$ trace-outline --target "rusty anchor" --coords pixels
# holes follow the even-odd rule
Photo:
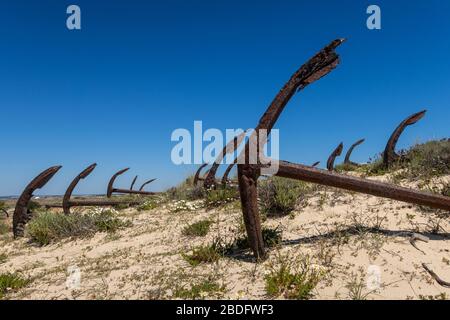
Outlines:
[[[152,178],[154,179],[151,179],[145,182],[140,186],[139,191],[143,191],[144,187],[152,182],[156,180],[156,178]],[[130,189],[131,191],[131,188]]]
[[[450,211],[450,197],[443,196],[410,189],[380,182],[367,180],[362,178],[344,175],[303,165],[290,163],[285,161],[279,161],[278,176],[320,184],[382,197]],[[257,138],[259,138],[258,129],[265,129],[269,133],[292,96],[297,92],[303,89],[308,85],[324,76],[334,69],[339,64],[339,58],[334,50],[345,40],[336,39],[309,60],[308,62],[298,69],[277,95],[261,118],[256,129]],[[243,153],[246,161],[238,166],[239,187],[243,216],[250,248],[257,259],[263,259],[266,255],[261,228],[261,222],[258,209],[257,194],[257,181],[261,173],[262,163],[252,164],[247,161],[250,157],[249,150],[251,149],[247,141]],[[261,145],[260,140],[257,145]]]
[[[216,188],[216,180],[215,176],[219,166],[226,154],[234,153],[243,140],[246,134],[247,134],[247,130],[234,137],[234,138],[226,144],[220,154],[216,158],[214,162],[208,172],[204,181],[204,188],[207,189]],[[233,164],[237,162],[238,157],[236,157]]]
[[[140,190],[122,189],[118,188],[114,188],[114,183],[117,177],[122,174],[129,170],[129,168],[125,168],[125,169],[120,170],[113,175],[110,180],[108,184],[107,191],[107,197],[109,198],[111,197],[113,193],[131,194],[152,195],[159,194],[156,192],[151,192]],[[140,187],[142,188],[147,184],[155,180],[155,179],[147,181],[143,186]]]
[[[133,188],[138,177],[138,175],[136,175],[132,181],[130,188],[130,190],[133,190]]]
[[[318,161],[314,162],[311,166],[312,167],[317,167],[320,163],[320,161]]]
[[[332,153],[329,157],[327,161],[327,168],[329,171],[333,171],[334,169],[334,164],[336,157],[340,156],[343,150],[343,143],[340,143]]]
[[[97,165],[96,163],[90,165],[74,178],[68,187],[63,197],[62,207],[65,214],[67,215],[71,213],[70,210],[71,207],[101,206],[113,206],[119,204],[128,203],[126,204],[132,205],[139,204],[139,201],[122,201],[100,200],[72,200],[71,198],[73,191],[79,182],[84,179],[89,175],[90,175]]]
[[[201,165],[197,170],[195,174],[193,182],[193,183],[195,187],[200,179],[200,174],[201,170],[207,166],[209,165],[206,163],[205,163]]]
[[[24,236],[24,229],[26,224],[32,217],[32,212],[28,209],[30,200],[33,196],[33,192],[37,189],[41,189],[61,168],[63,166],[53,166],[43,171],[30,182],[23,191],[16,203],[15,210],[13,216],[13,233],[15,238]]]
[[[413,125],[425,116],[426,110],[423,110],[412,115],[403,120],[394,131],[390,137],[383,153],[383,163],[386,168],[391,167],[394,162],[401,157],[395,152],[395,148],[399,138],[407,126]]]
[[[237,162],[237,158],[236,158],[233,163],[230,164],[226,169],[222,177],[221,181],[222,187],[226,187],[226,185],[231,181],[228,178],[229,174],[236,163]]]
[[[365,139],[361,139],[352,144],[352,145],[347,152],[345,156],[344,163],[344,164],[348,164],[356,166],[359,166],[359,164],[351,161],[350,158],[353,151],[355,147],[359,146],[361,144],[365,141]]]

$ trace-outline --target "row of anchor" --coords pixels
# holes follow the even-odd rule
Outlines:
[[[298,69],[280,90],[261,117],[255,129],[257,141],[247,140],[241,158],[246,160],[241,163],[236,159],[227,169],[227,175],[234,164],[237,164],[238,182],[241,204],[249,245],[256,259],[265,259],[266,253],[263,238],[257,198],[258,192],[257,186],[259,178],[262,174],[261,169],[268,161],[278,161],[278,170],[275,174],[276,176],[294,179],[371,195],[444,210],[450,211],[450,197],[403,187],[383,182],[376,181],[335,172],[334,164],[336,157],[342,153],[343,149],[342,143],[335,149],[328,159],[327,170],[315,168],[320,163],[315,163],[314,166],[303,165],[280,160],[261,159],[262,155],[258,154],[258,162],[250,163],[245,159],[250,159],[250,143],[260,146],[267,144],[267,138],[291,98],[313,83],[329,74],[339,65],[340,59],[335,49],[343,43],[346,39],[336,39],[326,46]],[[417,122],[426,114],[424,110],[409,117],[400,123],[391,135],[383,153],[383,163],[386,169],[391,167],[396,160],[402,160],[400,155],[395,152],[395,146],[401,134],[406,127]],[[206,175],[200,179],[200,171],[207,165],[202,165],[196,173],[195,184],[202,179],[205,189],[216,188],[220,185],[215,179],[216,172],[225,154],[229,152],[229,145],[227,145],[211,166]],[[361,139],[352,145],[347,153],[345,162],[351,163],[350,157],[353,149],[365,141]],[[236,137],[233,141],[233,152],[242,141],[242,137]],[[268,134],[261,138],[258,134],[259,130],[264,130]],[[226,175],[222,180],[222,185],[225,185],[228,179]]]
[[[107,188],[106,196],[109,200],[77,200],[71,199],[73,191],[80,181],[88,176],[96,168],[97,164],[95,163],[89,166],[74,178],[66,190],[61,204],[50,204],[44,205],[48,208],[54,207],[61,208],[65,214],[70,214],[71,207],[100,206],[112,206],[120,204],[127,204],[131,205],[138,204],[138,201],[128,200],[111,200],[112,194],[126,194],[149,195],[154,195],[158,192],[150,192],[143,189],[157,179],[151,179],[144,182],[139,189],[133,189],[138,177],[139,176],[135,176],[129,189],[123,189],[114,187],[114,183],[117,177],[125,173],[129,168],[122,169],[114,174],[110,179]],[[45,186],[50,179],[63,167],[61,166],[53,166],[43,171],[28,184],[18,199],[16,204],[13,219],[13,229],[14,237],[20,237],[24,235],[24,228],[26,224],[32,217],[32,213],[29,209],[29,204],[35,190],[40,189]]]
[[[414,124],[424,117],[426,110],[423,110],[408,117],[398,125],[391,135],[385,147],[383,154],[383,163],[385,168],[391,167],[401,156],[395,151],[396,145],[401,134],[402,134],[406,127]],[[204,181],[204,187],[208,189],[214,186],[210,181],[215,181],[215,185],[219,184],[215,180],[215,169],[212,173],[211,170],[214,166],[207,170],[203,176],[201,176],[201,171],[208,166],[208,163],[203,163],[197,170],[194,176],[193,185],[197,186],[200,181]],[[334,163],[337,157],[341,155],[345,145],[341,142],[333,151],[327,159],[327,171],[334,171],[335,167]],[[351,145],[346,154],[343,163],[347,165],[360,166],[360,164],[355,162],[350,159],[355,148],[365,142],[365,139],[360,139]],[[234,166],[237,162],[235,161],[228,165],[220,181],[220,186],[225,187],[229,184],[235,182],[229,179],[229,175]],[[311,167],[317,167],[320,163],[320,161],[312,163]],[[211,171],[212,175],[213,179],[206,179]],[[221,158],[219,156],[216,160],[216,162]],[[236,143],[233,149],[233,152],[235,150]],[[223,158],[224,154],[222,153],[221,157]]]
[[[450,197],[412,189],[391,184],[338,173],[334,169],[335,158],[343,152],[342,142],[327,159],[327,170],[317,169],[318,162],[312,166],[297,164],[286,161],[277,160],[279,165],[276,176],[300,180],[386,198],[392,199],[443,210],[450,211]],[[257,182],[261,174],[262,161],[253,164],[246,161],[242,163],[238,162],[238,158],[227,168],[220,182],[216,181],[216,172],[226,154],[237,149],[245,137],[245,131],[226,145],[204,176],[200,176],[201,172],[208,164],[201,165],[194,176],[194,185],[203,180],[204,188],[209,189],[234,183],[227,178],[233,166],[237,164],[238,182],[242,210],[250,248],[257,259],[263,259],[266,255],[257,200]],[[340,59],[335,49],[343,43],[345,39],[338,39],[333,41],[314,56],[297,70],[279,92],[260,119],[256,127],[255,133],[261,129],[267,131],[267,136],[261,139],[257,134],[258,146],[266,144],[268,135],[291,98],[316,81],[324,77],[338,66]],[[13,229],[15,237],[23,235],[24,226],[31,216],[28,210],[28,203],[35,189],[42,188],[61,167],[57,166],[45,170],[28,185],[18,200],[13,219]],[[417,122],[425,115],[425,111],[421,111],[405,119],[394,131],[390,137],[383,153],[383,164],[388,169],[397,160],[402,158],[395,151],[395,146],[401,134],[406,127]],[[74,179],[64,195],[62,206],[66,214],[70,214],[70,208],[74,206],[94,206],[113,205],[119,203],[115,201],[94,201],[84,200],[76,201],[70,199],[73,190],[80,180],[88,176],[96,166],[93,164],[87,168]],[[113,187],[114,182],[118,175],[122,174],[129,169],[125,169],[116,173],[111,179],[108,185],[107,198],[111,197],[112,193],[146,194],[150,195],[156,193],[141,190],[125,189],[118,189]],[[345,163],[352,163],[350,157],[353,149],[365,141],[361,139],[351,146],[345,158]],[[246,141],[242,159],[250,159],[250,141]]]

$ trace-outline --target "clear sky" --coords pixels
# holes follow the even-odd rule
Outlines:
[[[119,186],[128,187],[136,173],[140,176],[138,183],[149,178],[158,178],[151,189],[160,190],[178,183],[195,170],[195,166],[176,166],[171,163],[170,152],[175,143],[170,141],[172,130],[179,128],[192,129],[194,120],[203,120],[203,128],[246,128],[255,126],[259,118],[280,88],[295,70],[322,47],[335,38],[345,37],[349,40],[339,48],[341,63],[337,69],[293,98],[276,125],[280,132],[280,159],[308,164],[320,160],[323,166],[334,147],[342,140],[347,147],[359,138],[366,138],[366,142],[355,150],[353,160],[364,161],[381,151],[395,126],[408,115],[426,108],[427,116],[413,127],[407,129],[399,142],[399,147],[409,146],[415,142],[449,136],[450,102],[450,2],[437,0],[345,1],[216,1],[136,1],[41,0],[37,1],[2,0],[0,4],[0,104],[2,119],[0,130],[0,195],[16,195],[38,173],[49,166],[60,164],[64,166],[39,194],[61,194],[76,174],[95,161],[99,166],[78,188],[78,193],[104,193],[110,176],[122,167],[131,167],[131,171],[117,181]],[[82,30],[70,31],[66,28],[66,7],[74,3],[81,7]],[[382,30],[366,29],[366,7],[371,4],[380,5],[382,12]]]

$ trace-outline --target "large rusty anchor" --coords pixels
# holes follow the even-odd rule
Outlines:
[[[333,152],[332,152],[327,161],[327,168],[329,171],[333,171],[334,169],[334,164],[336,157],[340,156],[343,150],[343,143],[340,143]]]
[[[63,166],[53,166],[43,171],[28,184],[18,199],[16,204],[15,209],[13,216],[13,233],[15,238],[24,236],[24,229],[26,224],[32,217],[32,212],[28,209],[30,200],[33,196],[33,192],[37,189],[42,188],[59,170]]]
[[[214,162],[208,172],[204,181],[204,188],[206,189],[217,188],[215,175],[216,175],[218,168],[226,154],[230,154],[234,153],[245,137],[247,133],[247,130],[234,137],[234,138],[226,144],[221,152],[216,158]],[[238,157],[236,157],[233,164],[237,163]],[[223,178],[222,180],[222,186],[223,184]]]
[[[438,209],[450,210],[450,197],[443,196],[401,187],[389,184],[331,172],[303,165],[290,163],[285,161],[279,161],[277,176],[285,177],[358,192],[431,207]],[[269,134],[283,110],[293,95],[303,89],[308,85],[321,78],[334,69],[339,64],[339,57],[334,50],[345,40],[339,39],[333,41],[313,57],[298,70],[294,74],[277,95],[261,118],[256,129],[257,138],[259,138],[259,129],[265,129]],[[238,166],[238,172],[240,195],[244,220],[250,247],[257,259],[265,258],[266,254],[261,229],[261,222],[258,209],[257,194],[257,181],[261,173],[262,163],[251,164],[246,160],[250,158],[250,146],[248,141],[244,148],[243,155],[246,161]],[[257,141],[259,146],[265,142]]]
[[[193,185],[196,186],[197,186],[198,182],[201,178],[200,177],[201,170],[207,166],[209,165],[206,163],[205,163],[201,165],[200,166],[197,170],[194,176]]]
[[[114,183],[117,177],[122,174],[129,170],[129,168],[125,168],[115,173],[111,178],[108,184],[107,191],[107,197],[109,198],[111,197],[113,193],[131,194],[152,195],[159,194],[156,192],[152,192],[144,191],[142,190],[145,185],[155,180],[156,179],[152,179],[146,182],[142,185],[140,190],[114,188]]]
[[[75,177],[67,189],[63,197],[62,207],[65,214],[70,214],[70,208],[73,207],[99,206],[113,206],[119,204],[128,203],[126,204],[133,205],[140,203],[137,201],[122,201],[100,200],[72,200],[71,197],[73,192],[79,181],[85,179],[94,170],[97,165],[98,164],[94,163],[89,166],[85,169],[79,174]]]
[[[401,157],[395,152],[395,147],[401,134],[402,134],[406,127],[414,124],[424,117],[426,110],[424,110],[410,116],[401,122],[391,135],[388,141],[383,154],[383,163],[386,168],[391,167],[394,162]]]
[[[236,163],[238,158],[236,158],[234,162],[229,165],[228,166],[225,171],[222,177],[221,181],[222,187],[226,187],[229,182],[230,184],[230,180],[228,178],[229,174]]]
[[[344,164],[349,164],[355,166],[359,166],[359,164],[354,162],[350,160],[351,155],[355,147],[359,146],[361,144],[365,141],[365,139],[361,139],[357,141],[356,141],[349,149],[347,152],[344,160]]]

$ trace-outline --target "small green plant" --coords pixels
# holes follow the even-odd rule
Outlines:
[[[311,187],[307,183],[290,179],[278,177],[272,177],[272,178],[262,181],[258,188],[259,202],[263,214],[270,215],[288,215],[294,210],[299,202],[307,193],[311,191]]]
[[[117,204],[116,204],[112,207],[116,210],[122,210],[126,209],[130,207],[129,204],[125,203],[119,203]]]
[[[348,298],[352,300],[366,300],[369,295],[376,291],[377,290],[367,291],[366,292],[365,275],[362,268],[359,271],[360,275],[353,273],[352,272],[351,277],[350,279],[345,286],[347,288],[348,292]]]
[[[192,254],[182,254],[183,258],[192,266],[197,266],[203,263],[210,263],[217,262],[224,255],[225,251],[225,247],[218,240],[214,240],[214,242],[210,245],[203,245],[196,247],[192,248]]]
[[[272,298],[282,296],[287,299],[291,299],[308,300],[314,296],[313,291],[322,278],[324,272],[313,269],[310,264],[309,257],[305,256],[295,260],[288,256],[279,255],[274,263],[272,263],[269,268],[269,272],[265,277],[265,286],[267,294]]]
[[[66,215],[50,212],[45,212],[38,214],[31,220],[27,226],[27,233],[31,240],[41,245],[46,245],[53,241],[70,237],[82,237],[89,236],[97,232],[113,232],[127,226],[131,223],[120,220],[117,216],[116,212],[111,210],[93,210],[84,214],[74,214]]]
[[[358,171],[365,173],[366,175],[373,176],[383,175],[387,173],[388,171],[385,167],[383,161],[382,155],[380,154],[379,154],[371,161],[366,165],[362,166],[358,168]]]
[[[137,209],[139,211],[146,211],[151,210],[156,208],[160,205],[158,201],[154,199],[150,199],[152,200],[148,200],[138,206]]]
[[[213,222],[209,220],[202,220],[200,221],[192,224],[185,227],[182,232],[184,236],[196,236],[201,237],[206,236],[209,231],[210,227]]]
[[[6,262],[7,260],[7,255],[3,253],[1,253],[0,256],[0,264],[2,264]]]
[[[9,228],[7,224],[2,221],[0,221],[0,235],[2,235],[8,233],[10,228]]]
[[[280,244],[282,240],[282,231],[277,228],[271,228],[263,227],[262,231],[263,241],[266,248],[274,247]],[[243,250],[249,248],[248,240],[248,236],[243,236],[238,238],[232,243],[227,246],[225,251],[228,253],[232,253],[236,249]]]
[[[34,212],[38,211],[43,208],[42,207],[38,202],[31,200],[28,202],[27,208],[29,211]]]
[[[235,188],[228,187],[224,188],[221,188],[207,191],[205,199],[205,206],[210,208],[217,207],[221,206],[239,199],[239,193],[237,189]]]
[[[351,163],[342,163],[335,166],[335,170],[338,172],[346,172],[357,171],[359,167]]]
[[[2,273],[4,274],[0,274],[0,299],[2,299],[7,292],[11,290],[17,290],[26,286],[29,282],[29,280],[25,279],[21,276],[19,274],[13,273]]]
[[[173,296],[176,298],[187,299],[198,299],[203,298],[207,295],[215,294],[219,294],[224,291],[224,287],[219,284],[215,281],[211,279],[206,279],[197,284],[193,284],[190,288],[186,288],[186,286],[179,286],[179,285],[175,288]]]

